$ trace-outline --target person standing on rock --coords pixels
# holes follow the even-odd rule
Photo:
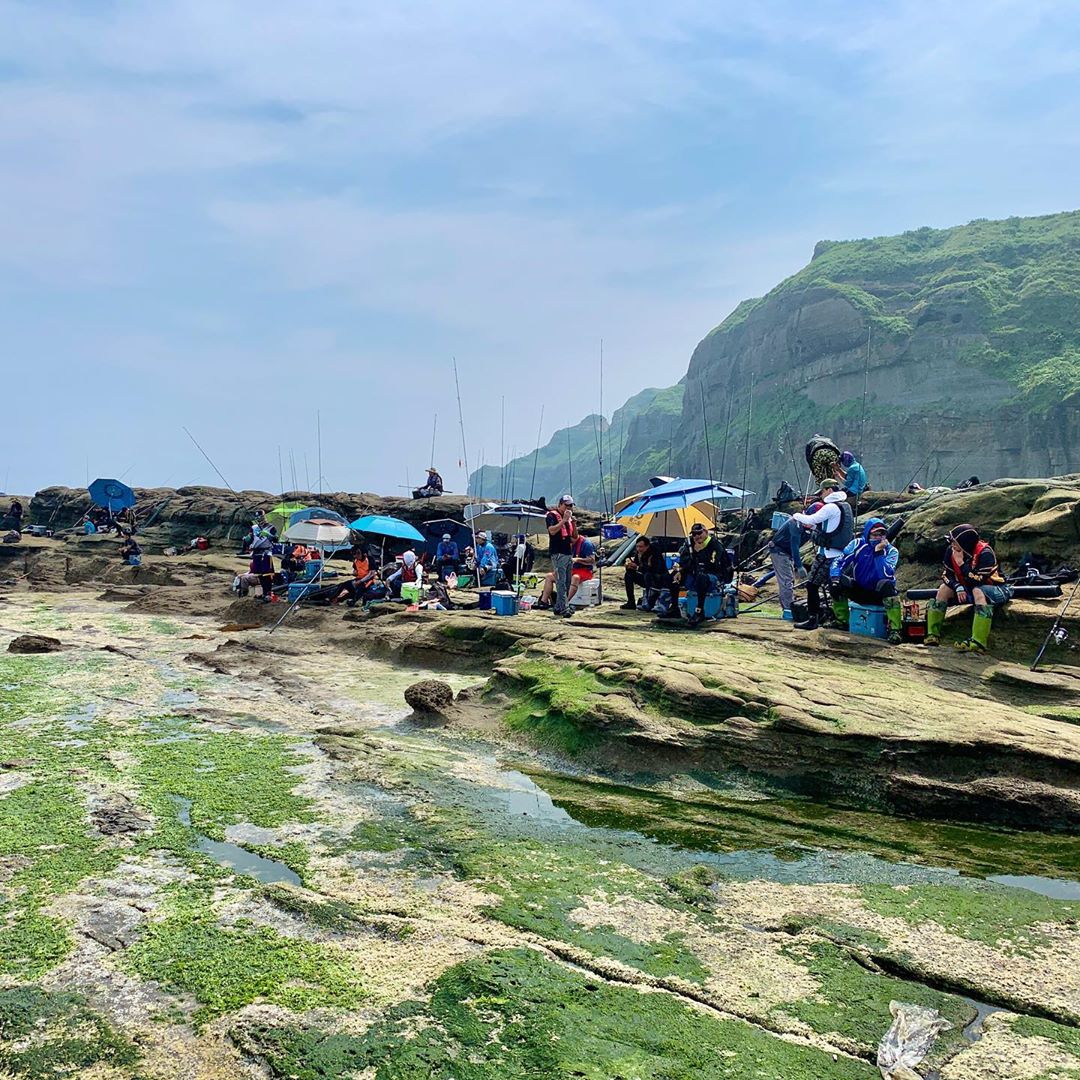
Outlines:
[[[971,637],[955,646],[962,650],[981,653],[986,651],[992,624],[994,609],[1006,603],[1013,595],[1012,588],[1004,582],[993,548],[982,539],[977,529],[969,522],[951,529],[948,537],[949,543],[943,557],[943,582],[934,598],[928,604],[926,646],[939,646],[947,607],[952,603],[974,604]]]
[[[806,538],[806,529],[797,519],[790,517],[779,529],[775,530],[768,546],[768,551],[778,587],[783,619],[787,621],[793,621],[794,585],[796,574],[801,578],[806,572],[800,549]]]
[[[568,603],[571,584],[573,552],[573,544],[578,532],[573,517],[574,500],[570,494],[564,494],[559,500],[555,509],[546,513],[545,523],[549,537],[549,552],[554,575],[555,601],[554,615],[565,616],[569,611]]]
[[[827,478],[821,482],[822,506],[813,514],[797,513],[791,516],[800,524],[814,530],[813,539],[818,546],[818,551],[809,573],[807,584],[808,619],[794,624],[796,629],[805,630],[817,629],[822,621],[821,606],[821,590],[828,586],[833,562],[842,555],[843,550],[854,538],[854,515],[840,480]]]
[[[264,535],[259,535],[253,542],[251,548],[251,572],[258,575],[262,593],[260,600],[264,603],[275,602],[277,598],[273,591],[274,566],[273,561],[273,548],[270,539]]]
[[[21,534],[24,511],[23,505],[17,497],[13,497],[9,509],[7,516],[7,523],[14,532]]]

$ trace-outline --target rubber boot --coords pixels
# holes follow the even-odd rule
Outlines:
[[[923,644],[929,646],[939,646],[941,641],[941,633],[947,609],[947,603],[936,599],[929,600],[927,611],[927,634]]]
[[[973,618],[971,638],[968,643],[968,648],[971,652],[982,653],[986,652],[992,626],[993,614],[993,608],[990,604],[981,606],[976,606]]]
[[[839,629],[847,630],[849,626],[849,620],[850,614],[849,601],[847,597],[839,597],[833,601],[832,606],[833,614],[838,624]]]
[[[899,598],[895,596],[883,597],[883,604],[888,630],[887,640],[891,644],[898,644],[902,642],[903,613]]]

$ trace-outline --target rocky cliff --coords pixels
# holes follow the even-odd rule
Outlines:
[[[664,428],[672,432],[671,472],[705,476],[709,470],[702,420],[707,418],[713,473],[734,484],[743,481],[764,496],[784,478],[801,488],[805,477],[802,445],[816,430],[829,434],[864,460],[876,488],[899,488],[915,477],[925,485],[957,482],[964,477],[1045,476],[1080,470],[1080,211],[1033,218],[981,221],[943,230],[921,229],[893,237],[817,244],[811,263],[761,298],[742,303],[697,345],[679,388],[656,395],[663,404],[679,403],[675,422],[646,405],[625,418],[625,441],[617,439],[604,467],[622,458],[622,488],[639,488],[670,457]]]

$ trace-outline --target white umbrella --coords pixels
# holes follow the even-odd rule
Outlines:
[[[319,519],[309,519],[298,522],[287,529],[283,535],[283,539],[292,543],[309,544],[315,546],[334,546],[347,543],[350,536],[349,526]]]
[[[526,504],[515,503],[495,506],[474,517],[472,521],[473,528],[512,535],[519,534],[539,536],[546,532],[546,517],[545,512],[534,506]]]

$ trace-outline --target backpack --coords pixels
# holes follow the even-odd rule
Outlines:
[[[835,452],[838,458],[841,452],[835,442],[827,437],[819,435],[814,435],[807,443],[805,449],[805,458],[808,466],[812,464],[814,455],[821,449],[829,449]]]

